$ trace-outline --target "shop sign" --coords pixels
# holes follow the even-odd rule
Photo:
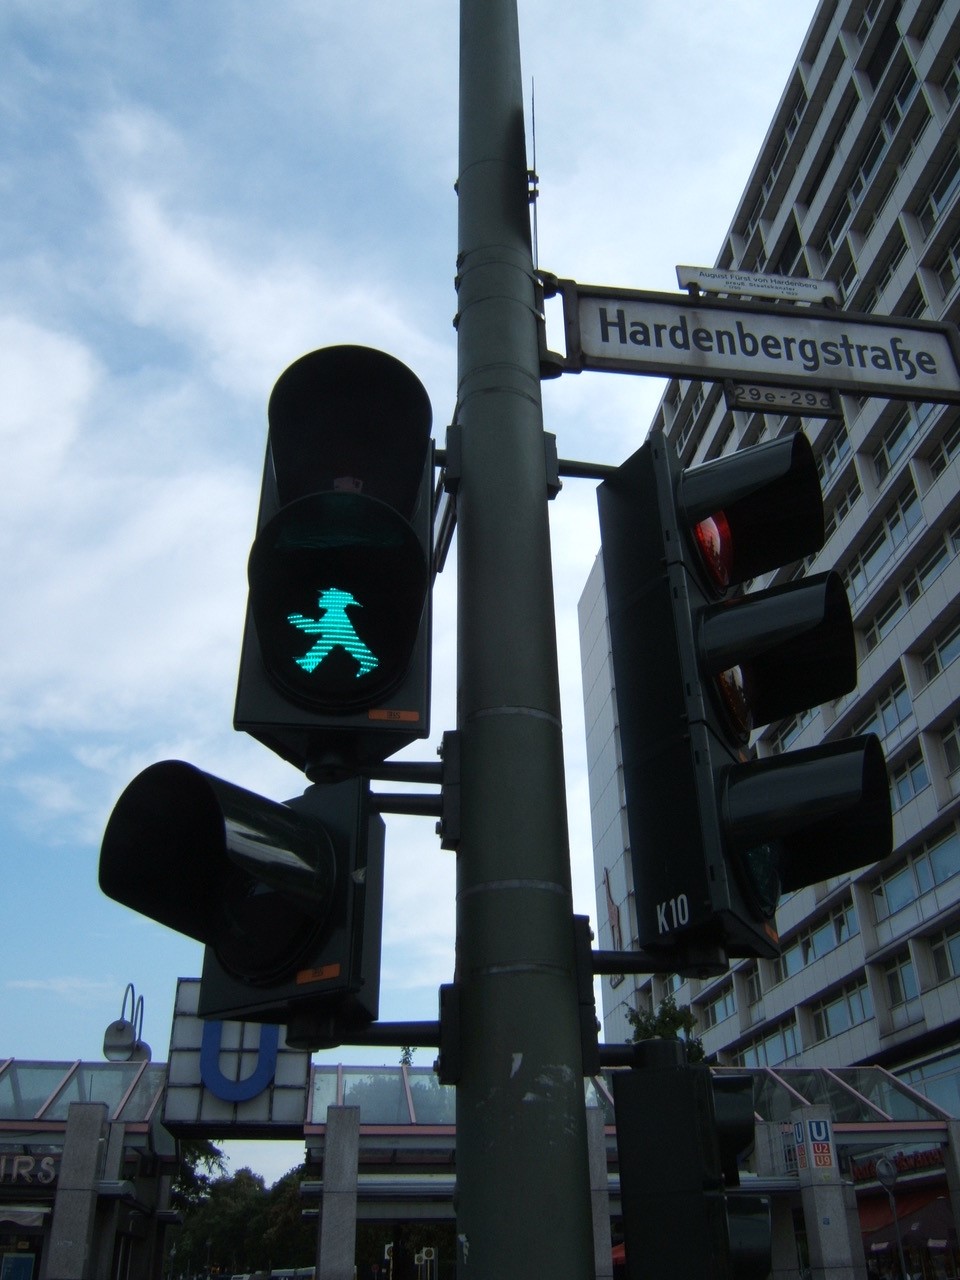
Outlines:
[[[54,1155],[36,1156],[19,1154],[0,1154],[0,1185],[6,1186],[21,1185],[34,1185],[49,1186],[57,1180],[59,1157]]]
[[[903,1151],[883,1157],[892,1160],[899,1175],[906,1175],[945,1166],[943,1146],[936,1146],[910,1151]],[[860,1183],[877,1180],[877,1162],[882,1157],[878,1156],[859,1161],[851,1161],[851,1172],[854,1182]]]

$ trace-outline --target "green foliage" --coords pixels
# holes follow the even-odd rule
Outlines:
[[[222,1151],[210,1141],[202,1139],[192,1140],[182,1140],[179,1145],[181,1163],[172,1187],[171,1203],[174,1208],[184,1212],[200,1206],[208,1194],[213,1175],[225,1175],[226,1167]]]
[[[655,1013],[636,1009],[628,1009],[626,1016],[633,1029],[632,1041],[637,1042],[653,1038],[678,1039],[686,1042],[688,1062],[694,1063],[703,1061],[705,1056],[701,1040],[694,1033],[696,1025],[695,1017],[688,1005],[679,1009],[673,995],[666,995]]]
[[[316,1222],[302,1218],[299,1188],[304,1169],[296,1166],[267,1191],[263,1178],[244,1167],[232,1175],[207,1180],[201,1197],[185,1207],[183,1226],[172,1234],[167,1269],[173,1278],[215,1268],[222,1276],[283,1267],[313,1266],[316,1250]]]
[[[164,1273],[173,1280],[206,1272],[208,1267],[222,1277],[283,1267],[309,1267],[316,1263],[317,1219],[303,1219],[300,1185],[306,1170],[298,1165],[267,1190],[262,1178],[244,1167],[231,1176],[200,1179],[204,1191],[189,1204],[183,1203],[184,1223],[180,1229],[170,1234]],[[360,1221],[357,1228],[357,1261],[360,1275],[370,1275],[373,1263],[383,1266],[385,1245],[391,1241],[395,1247],[395,1280],[416,1280],[415,1253],[426,1245],[436,1248],[444,1271],[451,1274],[455,1264],[455,1227],[452,1222],[368,1223]],[[222,1156],[217,1152],[213,1167],[223,1168]]]

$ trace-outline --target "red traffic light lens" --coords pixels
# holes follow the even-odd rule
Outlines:
[[[753,727],[753,715],[746,690],[743,668],[735,665],[715,677],[720,699],[734,733],[744,743],[748,740]]]
[[[693,527],[693,535],[707,573],[718,590],[725,591],[730,584],[733,561],[733,542],[731,530],[726,516],[723,511],[719,511],[701,521]]]

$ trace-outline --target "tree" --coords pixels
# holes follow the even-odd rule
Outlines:
[[[653,1038],[678,1039],[685,1042],[688,1061],[694,1063],[703,1061],[705,1056],[701,1040],[694,1033],[696,1025],[695,1016],[688,1005],[679,1009],[672,994],[668,994],[661,1002],[655,1013],[641,1009],[628,1008],[626,1016],[633,1029],[633,1043]]]
[[[206,1139],[182,1140],[179,1144],[180,1165],[172,1186],[171,1202],[173,1207],[183,1212],[196,1208],[206,1199],[214,1175],[224,1176],[227,1170],[222,1150]]]

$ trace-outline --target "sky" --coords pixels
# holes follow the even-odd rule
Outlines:
[[[128,982],[144,1000],[143,1032],[156,1060],[165,1060],[177,977],[199,975],[202,947],[103,897],[96,882],[100,839],[112,806],[128,782],[151,762],[176,758],[279,801],[303,791],[301,775],[231,725],[246,598],[246,562],[255,529],[270,388],[301,353],[338,342],[374,345],[408,363],[429,391],[438,446],[454,410],[458,16],[453,1],[207,0],[6,0],[0,11],[4,72],[0,84],[0,470],[6,490],[0,511],[0,1058],[99,1061],[105,1027],[118,1016]],[[676,292],[676,264],[713,265],[811,18],[815,0],[556,5],[545,0],[519,0],[529,156],[539,172],[538,258],[541,269],[585,283]],[[390,1020],[436,1018],[438,985],[453,978],[455,855],[440,849],[432,819],[388,816],[381,1016]],[[568,479],[550,510],[575,910],[595,917],[576,604],[599,548],[594,482]],[[663,388],[662,380],[606,374],[567,375],[544,385],[544,427],[557,436],[560,457],[618,465],[641,444]],[[455,548],[435,590],[432,734],[400,757],[432,761],[443,730],[455,727]],[[271,1181],[301,1159],[296,1145],[273,1154],[263,1145],[238,1154]],[[397,1061],[398,1051],[342,1048],[316,1061]]]

